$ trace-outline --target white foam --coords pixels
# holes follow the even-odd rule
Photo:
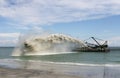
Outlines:
[[[76,52],[52,52],[54,53],[48,52],[36,52],[33,54],[34,53],[30,53],[26,54],[26,56],[30,56],[37,55],[52,55],[63,54],[74,53]]]
[[[99,64],[85,63],[80,63],[66,62],[55,62],[49,61],[35,60],[28,60],[14,59],[0,59],[0,61],[1,63],[6,62],[8,64],[10,62],[20,61],[23,62],[21,61],[25,62],[23,61],[33,62],[42,63],[40,62],[46,63],[59,64],[71,65],[75,65],[86,66],[104,66],[111,67],[115,67],[119,66],[120,68],[120,64]]]

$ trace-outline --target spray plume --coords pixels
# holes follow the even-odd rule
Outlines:
[[[76,48],[84,47],[85,45],[83,44],[85,43],[79,40],[66,35],[60,34],[55,34],[45,33],[44,31],[44,33],[24,35],[20,36],[18,44],[18,46],[17,46],[12,54],[14,56],[29,55],[39,55],[47,53],[51,54],[54,53],[70,52]]]

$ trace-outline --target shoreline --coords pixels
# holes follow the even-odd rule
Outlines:
[[[79,65],[71,64],[64,64],[48,62],[36,61],[25,61],[9,59],[2,59],[4,60],[0,60],[0,78],[11,78],[9,77],[3,77],[6,75],[7,76],[12,75],[12,76],[14,75],[15,77],[10,77],[13,78],[19,78],[19,76],[21,77],[22,73],[23,73],[23,76],[28,76],[30,77],[27,77],[28,78],[57,78],[55,77],[60,78],[104,78],[105,75],[105,78],[119,78],[120,76],[120,64],[118,65],[108,65],[110,64],[102,65],[87,65],[83,64]],[[2,76],[3,74],[1,74],[3,69],[4,71],[5,69],[4,73],[5,75],[3,76]],[[29,75],[33,75],[31,77]],[[25,73],[27,74],[24,75],[24,73]],[[26,78],[26,77],[23,77],[22,78]],[[32,71],[33,73],[30,72]],[[35,74],[38,73],[37,75]],[[45,74],[42,74],[43,73]]]
[[[0,67],[0,78],[81,78],[76,76],[71,75],[59,74],[54,73],[56,72],[46,71],[40,70],[26,69],[14,69],[8,68]]]

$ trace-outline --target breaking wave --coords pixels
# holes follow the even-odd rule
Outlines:
[[[46,54],[50,54],[48,53],[53,54],[54,54],[66,52],[70,52],[76,48],[84,47],[85,45],[83,41],[79,40],[63,34],[52,34],[40,33],[42,34],[37,35],[39,34],[35,35],[37,34],[24,35],[20,37],[18,44],[18,46],[17,46],[12,54],[13,56],[28,55],[40,55],[45,53]]]

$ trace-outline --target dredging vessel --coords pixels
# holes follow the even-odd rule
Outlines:
[[[86,52],[109,52],[110,50],[108,46],[107,41],[105,41],[101,39],[98,39],[104,41],[101,45],[97,40],[97,38],[93,37],[88,38],[91,39],[97,44],[87,42],[86,40],[85,43],[86,46],[79,48],[74,49],[73,51]]]

